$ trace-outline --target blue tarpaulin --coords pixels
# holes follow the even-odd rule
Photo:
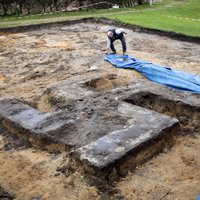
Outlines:
[[[109,62],[113,65],[118,68],[133,69],[137,71],[150,80],[154,82],[168,86],[177,89],[185,91],[190,91],[196,93],[200,93],[200,77],[199,75],[191,74],[176,70],[172,69],[169,67],[161,66],[154,64],[150,62],[140,60],[135,58],[128,55],[106,54],[105,56],[105,60]]]

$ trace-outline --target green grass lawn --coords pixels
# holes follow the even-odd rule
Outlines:
[[[120,16],[121,15],[114,15],[109,18],[116,20],[144,27],[162,30],[168,31],[172,31],[178,33],[182,33],[186,35],[195,36],[200,36],[200,21],[198,21],[190,19],[184,19],[174,18],[168,14],[165,14],[161,12],[149,12],[145,13],[131,14]]]
[[[171,31],[191,36],[200,36],[200,0],[161,0],[163,1],[153,3],[152,7],[147,4],[140,6],[136,6],[132,8],[114,9],[95,10],[74,12],[64,12],[49,14],[25,16],[0,17],[0,27],[9,27],[30,24],[34,24],[52,22],[57,21],[70,20],[88,17],[104,17],[123,22],[141,26],[160,30]]]
[[[144,27],[162,30],[168,31],[172,31],[178,33],[182,33],[186,35],[195,36],[200,36],[200,4],[199,0],[184,0],[177,2],[170,2],[162,7],[157,7],[157,9],[153,10],[144,10],[144,12],[123,14],[116,13],[111,16],[109,16],[109,18],[127,23],[138,25]]]

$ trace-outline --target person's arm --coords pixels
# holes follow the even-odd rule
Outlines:
[[[111,45],[111,41],[107,36],[107,49],[110,49]]]

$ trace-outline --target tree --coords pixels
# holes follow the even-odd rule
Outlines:
[[[26,9],[28,14],[31,14],[31,9],[33,11],[34,6],[35,2],[34,0],[25,0],[25,4],[24,2],[25,6],[25,10]]]
[[[44,13],[46,12],[46,8],[47,2],[46,0],[36,0],[36,2],[39,8],[37,9],[40,10],[40,6],[41,6]]]
[[[18,10],[20,14],[23,14],[23,9],[22,9],[24,4],[24,0],[15,0]]]
[[[141,5],[143,4],[143,0],[138,0],[138,4]]]
[[[79,4],[79,6],[83,6],[83,4],[84,0],[78,0]]]
[[[15,0],[0,0],[0,3],[3,10],[3,14],[4,16],[9,14],[8,13],[9,8],[14,1]]]

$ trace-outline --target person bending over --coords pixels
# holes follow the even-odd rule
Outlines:
[[[126,34],[123,28],[120,28],[116,29],[112,29],[108,30],[107,35],[107,50],[111,49],[113,54],[116,54],[116,50],[113,43],[114,43],[115,40],[120,40],[122,45],[123,54],[125,54],[126,50],[127,50],[126,45],[126,41],[124,35],[125,34]]]

